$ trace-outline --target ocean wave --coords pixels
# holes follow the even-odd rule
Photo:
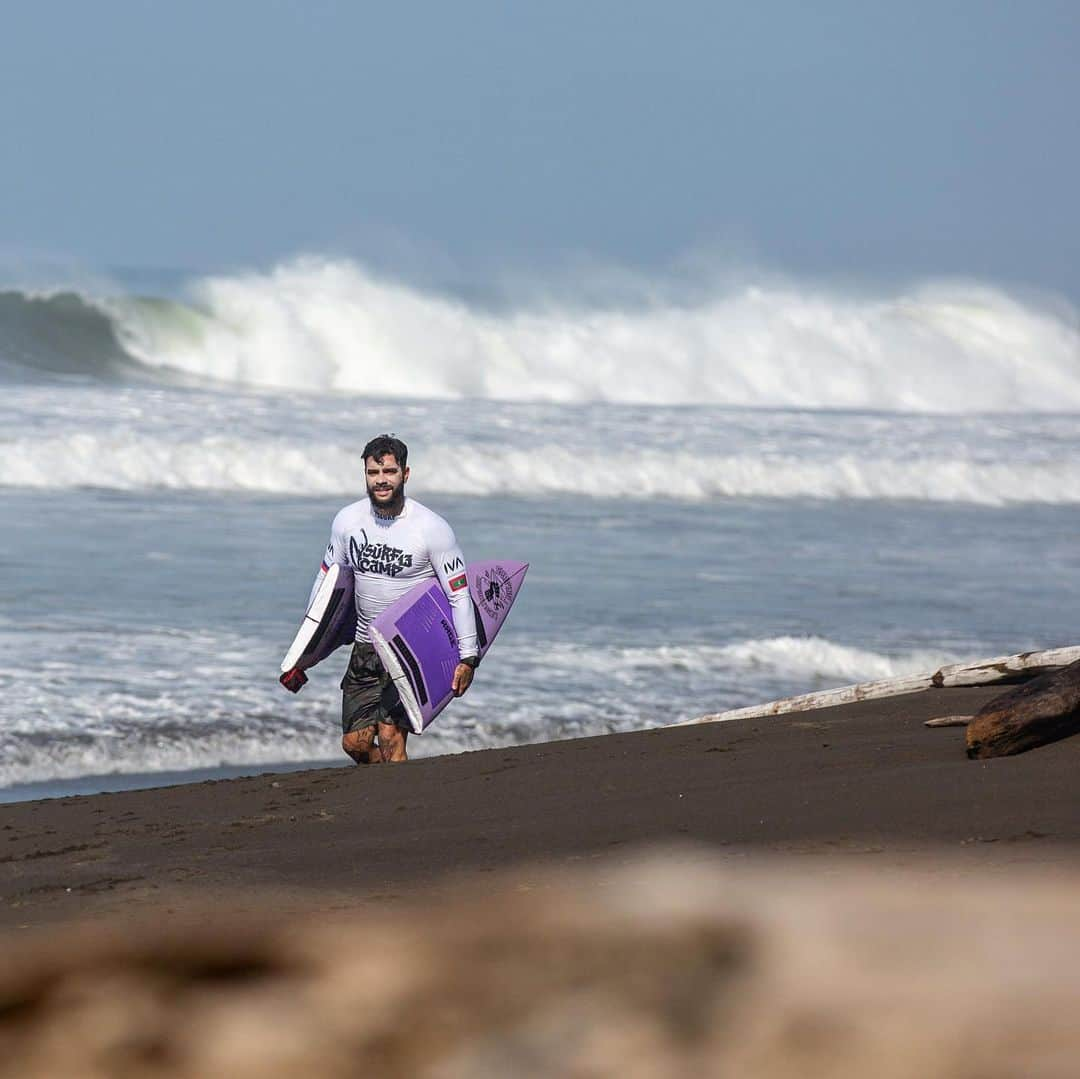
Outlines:
[[[657,671],[687,675],[723,671],[738,674],[782,675],[811,686],[822,680],[839,684],[872,681],[933,672],[943,665],[960,658],[938,649],[919,649],[890,654],[846,645],[816,636],[783,636],[747,639],[723,644],[678,644],[655,646],[612,646],[607,648],[553,645],[531,652],[532,661],[556,668],[572,664],[610,680],[627,684],[655,676]]]
[[[1019,503],[1080,504],[1080,464],[1065,453],[1024,462],[946,456],[894,458],[841,453],[816,459],[794,454],[747,454],[727,455],[645,452],[586,453],[552,444],[520,450],[494,446],[479,454],[460,444],[422,447],[425,463],[409,486],[418,498],[428,491],[484,497],[544,497],[570,494],[579,497],[704,501],[732,498],[850,500],[909,500],[998,506]],[[78,433],[0,441],[0,487],[44,490],[69,489],[220,491],[299,495],[358,495],[359,479],[353,459],[336,444],[218,436],[176,442],[122,432],[114,434]]]
[[[115,379],[137,374],[143,367],[136,358],[128,354],[120,340],[122,322],[88,296],[69,290],[39,293],[14,290],[0,290],[0,371],[5,369],[64,375],[79,375],[102,379]]]
[[[278,389],[388,397],[639,403],[928,412],[1080,411],[1080,331],[1074,309],[1043,310],[992,287],[932,282],[896,295],[868,298],[800,285],[737,285],[675,301],[667,294],[593,308],[553,302],[492,310],[381,278],[350,262],[306,259],[284,265],[268,273],[213,277],[192,284],[188,301],[0,292],[0,359],[30,369],[113,377],[138,371],[149,376]]]

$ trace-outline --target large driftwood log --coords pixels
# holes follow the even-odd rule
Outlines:
[[[983,759],[1021,753],[1080,732],[1080,660],[1064,668],[1041,675],[996,697],[980,710],[966,729],[967,753],[970,758]]]

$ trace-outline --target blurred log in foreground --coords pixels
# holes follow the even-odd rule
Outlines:
[[[678,858],[600,862],[576,875],[534,867],[455,899],[328,920],[324,911],[261,923],[256,915],[133,925],[130,919],[4,941],[0,977],[0,1075],[22,1079],[228,1076],[232,1079],[335,1079],[361,1075],[416,1079],[539,1079],[548,1075],[664,1079],[734,1076],[744,1079],[910,1079],[1073,1079],[1080,1056],[1080,876],[1010,881],[949,870],[919,880],[909,869],[809,874],[803,860],[784,866],[723,868],[701,851]]]
[[[1080,660],[1063,668],[1041,675],[1002,694],[986,704],[976,715],[967,728],[967,753],[970,758],[983,759],[1016,754],[1080,733]]]

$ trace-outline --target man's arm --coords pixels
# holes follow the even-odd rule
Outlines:
[[[458,639],[461,660],[454,673],[452,684],[455,695],[460,697],[471,684],[474,669],[478,661],[478,638],[473,604],[470,594],[464,556],[451,528],[444,522],[440,522],[430,539],[430,556],[433,568],[450,603],[455,632]]]

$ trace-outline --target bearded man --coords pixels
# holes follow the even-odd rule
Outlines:
[[[463,554],[447,521],[404,493],[409,474],[407,445],[392,435],[378,435],[363,448],[367,497],[343,508],[334,519],[329,543],[311,594],[312,599],[332,562],[353,571],[357,622],[356,638],[342,686],[342,748],[358,764],[405,761],[409,724],[396,688],[370,642],[369,628],[373,619],[421,581],[436,577],[449,600],[461,658],[451,681],[455,696],[461,696],[470,686],[478,660],[477,631]],[[282,683],[291,688],[287,674]]]

